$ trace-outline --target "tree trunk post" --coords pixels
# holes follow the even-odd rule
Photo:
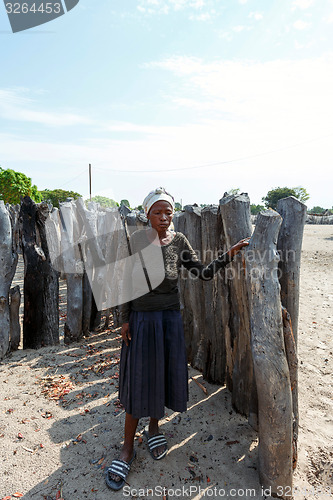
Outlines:
[[[297,357],[298,325],[299,307],[299,298],[300,276],[301,254],[302,241],[307,208],[305,204],[292,196],[278,200],[277,210],[283,218],[278,240],[277,247],[280,254],[279,271],[280,275],[279,277],[281,288],[281,300],[282,304],[287,310],[291,319],[292,331],[296,349],[296,359]],[[299,417],[298,404],[298,371],[297,366],[293,373],[294,381],[294,387],[292,392],[293,398],[293,411],[294,415],[293,432],[294,445],[295,449],[294,455],[297,456],[298,426]]]
[[[279,268],[281,291],[281,298],[282,304],[287,310],[291,317],[293,332],[296,344],[297,346],[298,328],[299,304],[299,294],[300,274],[301,252],[304,228],[307,206],[292,196],[279,200],[277,208],[277,212],[282,216],[283,220],[279,234],[277,246],[280,256]]]
[[[67,289],[67,316],[64,328],[64,340],[66,344],[77,341],[83,336],[82,325],[83,291],[83,265],[80,254],[78,243],[80,235],[78,220],[77,220],[75,207],[73,202],[65,202],[60,204],[61,234],[61,247],[64,270],[66,275]]]
[[[59,323],[58,300],[59,294],[58,273],[52,268],[47,240],[45,224],[49,214],[47,204],[43,203],[38,206],[27,196],[22,199],[20,214],[22,225],[22,247],[25,266],[24,287],[24,308],[23,331],[23,348],[38,349],[43,346],[50,345],[56,345],[59,341]]]
[[[292,487],[292,401],[289,372],[284,343],[280,291],[280,287],[277,274],[279,257],[276,248],[278,233],[282,220],[278,213],[272,210],[268,210],[259,214],[255,230],[246,252],[248,289],[252,337],[251,342],[255,377],[257,386],[259,427],[259,473],[261,484],[266,488],[271,488],[272,496],[286,497],[282,494]]]
[[[0,269],[0,360],[2,360],[6,354],[9,348],[10,330],[10,317],[9,294],[13,278],[15,274],[18,258],[15,242],[13,240],[13,233],[11,219],[8,211],[5,206],[4,202],[0,199],[0,260],[1,264]]]
[[[203,285],[202,281],[194,277],[189,273],[183,269],[179,279],[180,283],[181,300],[183,308],[184,330],[188,356],[189,361],[193,367],[202,370],[201,362],[197,355],[201,337],[201,331],[203,326],[204,316],[203,291]],[[194,250],[200,253],[202,248],[201,235],[201,208],[194,206],[185,206],[184,211],[178,216],[174,218],[174,225],[176,230],[182,232],[189,240]]]
[[[228,279],[229,296],[229,320],[226,332],[227,366],[226,377],[227,387],[232,393],[232,402],[235,409],[242,414],[248,416],[250,409],[250,403],[252,391],[253,367],[250,341],[251,335],[245,271],[244,251],[241,251],[233,260],[226,270],[226,275]],[[220,211],[223,225],[226,247],[229,248],[243,238],[251,236],[252,232],[250,213],[250,201],[246,192],[239,195],[225,195],[220,201]]]
[[[18,285],[10,289],[10,351],[15,351],[19,348],[21,334],[20,323],[20,315],[19,317],[21,298],[21,294],[19,285]]]
[[[201,326],[201,336],[198,354],[202,368],[204,378],[210,382],[214,383],[225,384],[226,359],[225,330],[229,319],[228,310],[228,290],[225,281],[225,269],[221,269],[211,281],[202,283],[205,314]],[[203,264],[207,265],[218,257],[219,251],[224,248],[222,221],[217,207],[206,207],[201,211],[202,231],[202,259]]]

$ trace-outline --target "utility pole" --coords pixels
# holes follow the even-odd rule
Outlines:
[[[89,164],[89,186],[90,198],[90,202],[92,198],[91,193],[92,193],[91,186],[91,164]]]

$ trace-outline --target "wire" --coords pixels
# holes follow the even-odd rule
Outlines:
[[[69,180],[62,184],[59,188],[60,189],[64,186],[65,186],[71,182],[75,180],[82,175],[88,171],[87,167],[86,169],[85,169],[79,174],[73,178]]]
[[[312,142],[322,139],[322,138],[331,137],[333,134],[330,134],[326,136],[322,136],[318,138],[307,140],[299,143],[268,151],[234,159],[228,160],[188,167],[182,167],[169,169],[157,170],[129,170],[113,169],[109,169],[94,167],[94,170],[111,172],[128,173],[152,173],[157,172],[161,173],[168,172],[197,169],[226,164],[247,160],[274,153],[293,148]]]

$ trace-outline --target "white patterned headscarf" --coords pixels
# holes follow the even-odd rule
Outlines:
[[[171,206],[174,212],[174,200],[173,196],[166,191],[164,187],[159,187],[149,193],[146,197],[143,202],[143,206],[146,216],[147,216],[152,205],[158,201],[167,201]]]

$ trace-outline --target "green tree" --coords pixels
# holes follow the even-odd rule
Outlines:
[[[250,207],[251,213],[252,215],[256,215],[261,211],[265,209],[266,208],[262,205],[258,204],[259,205],[253,204],[251,204]]]
[[[45,189],[40,192],[42,196],[42,200],[52,204],[55,207],[59,208],[59,203],[62,202],[66,201],[67,198],[71,197],[75,199],[82,197],[82,195],[76,192],[72,191],[68,191],[60,189],[48,190],[50,189]]]
[[[97,195],[93,197],[91,201],[98,203],[103,207],[108,208],[117,207],[118,205],[118,203],[114,200],[103,196]]]
[[[31,179],[21,172],[17,172],[11,169],[4,170],[1,166],[0,168],[0,198],[6,203],[12,204],[16,204],[20,203],[20,198],[25,196],[29,196],[36,202],[41,202],[41,196],[38,190],[36,185],[32,185]]]
[[[294,188],[296,194],[296,198],[298,198],[301,202],[305,203],[310,197],[310,196],[307,192],[305,188],[299,186]]]
[[[180,211],[182,210],[182,206],[180,202],[175,202],[175,211]]]
[[[126,199],[124,199],[120,201],[120,206],[123,205],[124,205],[130,208],[130,205],[128,200]]]
[[[308,213],[320,214],[324,212],[326,210],[322,207],[318,206],[314,206],[311,210],[308,211]]]
[[[232,188],[227,191],[228,195],[236,195],[240,193],[240,188]]]

